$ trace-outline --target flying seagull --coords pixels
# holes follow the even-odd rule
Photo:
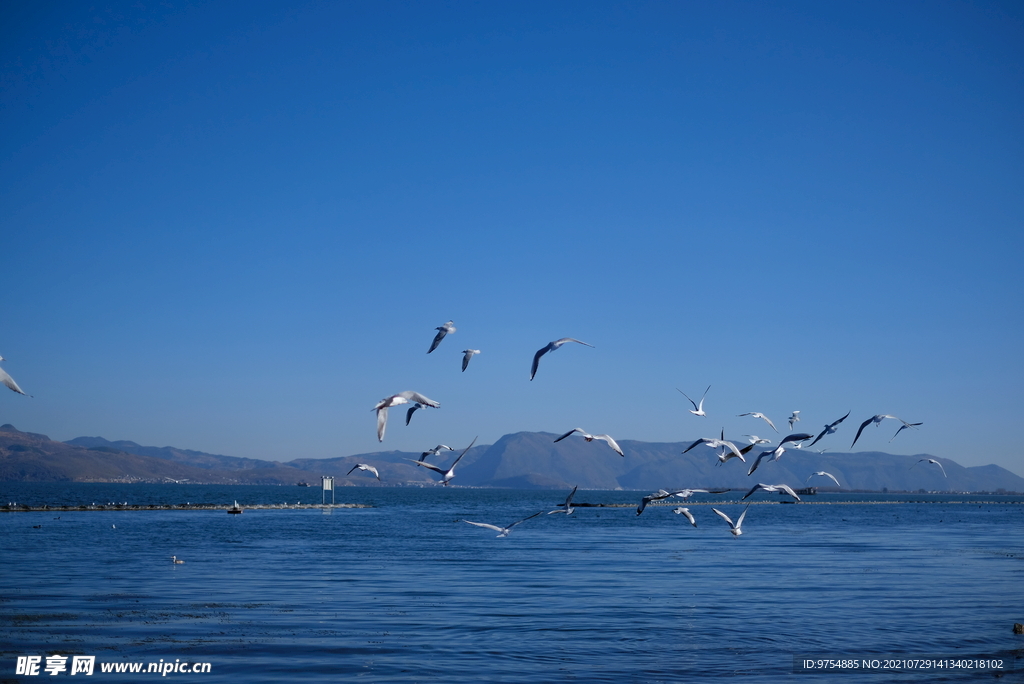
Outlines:
[[[779,447],[789,442],[796,443],[802,442],[808,439],[811,439],[814,435],[807,433],[794,433],[789,435],[780,442]],[[800,448],[799,446],[796,448]]]
[[[714,508],[711,509],[729,524],[731,533],[737,537],[742,535],[741,526],[750,503],[744,509],[735,524],[732,521],[726,514]]]
[[[747,437],[751,445],[770,444],[772,440],[765,439],[760,437],[756,435],[743,435]]]
[[[573,338],[566,337],[549,343],[544,347],[535,353],[532,364],[530,380],[532,381],[538,369],[540,358],[547,353],[556,350],[568,342],[575,342],[592,348],[594,346]]]
[[[769,456],[772,456],[774,461],[777,461],[785,451],[784,446],[780,445],[778,447],[760,452],[748,471],[748,477],[758,468],[760,461]]]
[[[910,428],[915,428],[923,424],[922,422],[914,423],[908,423],[901,421],[903,424],[897,431],[889,441],[891,443],[900,432],[905,429]]]
[[[799,416],[800,410],[794,410],[788,420],[790,430],[792,430],[795,423],[801,420]]]
[[[380,481],[379,473],[376,468],[370,465],[361,463],[356,465],[346,474],[349,475],[356,470],[366,471],[371,473]]]
[[[685,396],[690,402],[694,406],[694,410],[690,410],[689,412],[697,416],[706,417],[706,413],[703,409],[703,403],[707,393],[711,386],[709,385],[702,396],[699,405],[691,399],[688,395],[677,388],[677,390]]]
[[[935,459],[928,458],[926,459],[921,459],[911,467],[915,467],[918,463],[926,461],[932,464],[938,465],[945,478],[946,476],[944,469],[941,463]]]
[[[421,456],[419,460],[421,461],[425,460],[426,457],[431,455],[436,456],[440,455],[441,450],[446,450],[453,451],[454,449],[447,445],[439,444],[434,448],[428,451],[422,452]]]
[[[424,407],[424,405],[418,402],[416,402],[407,410],[406,415],[406,419],[405,423],[407,427],[410,423],[411,419],[416,411]]]
[[[705,438],[700,438],[693,443],[682,452],[684,454],[698,445],[703,443],[712,448],[724,447],[732,453],[724,453],[719,456],[719,461],[723,463],[732,458],[740,458],[741,462],[746,462],[742,452],[731,442],[723,439]]]
[[[684,507],[677,507],[673,512],[677,514],[681,514],[685,516],[694,527],[698,527],[696,521],[694,517],[690,512],[688,508]]]
[[[454,461],[447,469],[439,467],[424,461],[418,461],[411,459],[405,459],[418,465],[432,470],[442,475],[441,484],[446,487],[454,476],[454,471],[456,466],[461,459],[469,450],[477,440],[476,436],[471,443]]]
[[[906,425],[909,425],[895,416],[887,414],[878,414],[866,420],[861,424],[853,441],[851,444],[851,450],[856,443],[865,427],[872,423],[873,423],[877,426],[885,419],[891,419],[898,420]]]
[[[827,434],[834,434],[837,430],[837,426],[845,420],[850,414],[849,410],[848,413],[841,418],[825,426],[824,429],[808,446],[812,446],[823,437]]]
[[[824,476],[828,477],[834,481],[837,485],[837,486],[841,487],[840,483],[835,476],[825,471],[816,471],[805,480],[805,484],[811,477],[818,476]]]
[[[637,509],[637,515],[641,515],[649,503],[653,501],[659,501],[671,497],[678,497],[684,500],[688,499],[694,493],[710,493],[717,494],[726,492],[730,490],[683,489],[670,492],[661,488],[659,491],[644,497]]]
[[[430,353],[435,350],[447,334],[456,332],[456,328],[453,324],[453,320],[450,320],[441,326],[436,328],[438,332],[432,342],[430,348],[427,353]]]
[[[489,529],[499,532],[498,537],[507,537],[510,533],[513,527],[542,514],[543,510],[520,520],[512,523],[505,527],[502,527],[485,523],[474,522],[466,520],[461,521],[472,525]]]
[[[0,382],[13,391],[23,395],[28,396],[17,384],[9,374],[0,367]],[[0,361],[6,360],[0,355]]]
[[[591,435],[579,427],[574,429],[562,435],[554,440],[554,442],[558,442],[568,437],[578,431],[588,443],[596,439],[604,441],[615,451],[620,455],[624,457],[624,454],[622,450],[613,438],[606,434],[598,435]]]
[[[549,512],[548,514],[563,513],[570,516],[575,509],[571,505],[572,500],[577,490],[578,486],[574,486],[573,490],[569,494],[564,503],[559,505],[558,509]]]
[[[481,350],[467,349],[462,351],[464,355],[462,363],[462,372],[465,372],[469,364],[472,357],[477,354],[481,354]]]
[[[759,489],[769,492],[783,492],[800,501],[800,498],[792,488],[785,484],[769,485],[761,483],[756,485],[741,498],[741,500],[746,499]]]
[[[762,413],[758,412],[750,412],[742,414],[738,414],[739,417],[746,416],[751,416],[762,419],[777,432],[778,431],[773,422],[766,416]]]
[[[387,408],[394,406],[415,402],[423,406],[428,406],[434,408],[438,408],[441,404],[413,391],[404,391],[381,400],[374,408],[377,413],[377,425],[378,439],[382,442],[385,433],[388,413]],[[408,414],[406,420],[411,419],[411,414]]]

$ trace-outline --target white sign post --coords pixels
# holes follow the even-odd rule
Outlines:
[[[332,504],[334,504],[334,485],[333,487],[334,477],[324,476],[322,478],[322,503],[326,505],[326,493],[330,490],[332,497]]]

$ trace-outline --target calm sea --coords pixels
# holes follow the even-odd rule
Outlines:
[[[738,494],[696,495],[689,505],[699,524],[695,529],[670,506],[649,507],[639,518],[633,508],[580,508],[572,515],[543,515],[517,526],[507,539],[459,520],[504,524],[556,507],[568,492],[438,488],[339,488],[336,501],[373,505],[364,509],[248,510],[240,516],[218,511],[0,512],[0,682],[55,680],[43,670],[48,655],[96,656],[92,681],[267,682],[689,682],[723,678],[754,682],[1024,681],[1024,637],[1011,632],[1014,622],[1024,622],[1024,507],[1022,497],[953,495],[819,495],[785,506],[775,494],[757,493],[736,539],[707,502],[736,518],[743,509]],[[17,484],[0,484],[0,504],[179,503],[319,503],[320,489],[295,487]],[[996,658],[1017,669],[996,680],[991,672],[944,669],[923,672],[795,673],[794,658]],[[156,663],[210,663],[209,673],[101,673],[101,664]],[[578,492],[576,502],[637,504],[645,492]],[[38,677],[15,674],[18,656],[43,656]]]

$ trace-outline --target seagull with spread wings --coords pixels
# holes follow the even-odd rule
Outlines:
[[[26,396],[30,396],[25,393],[8,373],[1,368],[0,369],[0,383],[1,383],[13,391]],[[0,361],[6,360],[0,355]]]
[[[758,412],[747,412],[749,413],[738,414],[738,417],[749,416],[762,419],[777,432],[778,431],[774,424],[767,416],[762,413]]]
[[[610,447],[620,455],[624,457],[624,453],[615,440],[607,434],[597,435],[591,435],[581,428],[576,428],[556,438],[553,442],[558,442],[577,432],[581,433],[586,442],[591,442],[595,440],[605,441]]]
[[[560,504],[558,509],[549,512],[549,514],[560,513],[564,513],[567,515],[571,515],[575,509],[571,505],[572,500],[577,490],[578,486],[574,486],[573,490],[569,494],[563,504]]]
[[[436,329],[438,331],[434,338],[428,351],[428,354],[435,350],[447,334],[456,332],[456,328],[453,324],[453,320],[450,320]]]
[[[532,518],[542,515],[543,510],[525,518],[512,523],[505,527],[498,526],[485,523],[474,522],[466,520],[461,521],[472,525],[500,532],[497,536],[499,538],[508,536],[514,527]]]
[[[414,402],[420,405],[412,409],[427,406],[434,408],[439,408],[439,403],[413,391],[404,391],[381,400],[374,408],[377,413],[377,427],[378,439],[382,442],[385,434],[388,412],[388,408],[395,406]],[[407,417],[407,425],[409,419],[411,419],[411,410]]]
[[[750,496],[759,489],[769,492],[783,492],[800,501],[799,497],[791,487],[785,484],[769,485],[761,483],[756,485],[741,498],[742,501]]]
[[[462,372],[465,372],[473,356],[481,353],[481,350],[467,349],[463,351],[464,356],[462,362]]]
[[[724,513],[716,508],[712,508],[713,511],[721,517],[729,524],[731,533],[737,537],[742,535],[741,526],[750,504],[748,504],[743,511],[735,523]]]
[[[419,461],[423,461],[429,456],[439,456],[441,451],[444,450],[453,451],[454,449],[448,445],[439,444],[434,448],[430,450],[423,452],[422,453]]]
[[[371,465],[359,463],[354,466],[346,475],[349,475],[356,470],[366,471],[372,473],[380,482],[380,477],[377,469]]]
[[[915,466],[919,463],[923,462],[927,462],[938,466],[945,477],[947,477],[945,473],[944,469],[941,463],[935,459],[929,458],[921,459],[911,467]]]
[[[454,461],[448,468],[439,467],[421,460],[405,459],[420,466],[425,467],[442,475],[442,480],[440,481],[443,486],[447,486],[454,476],[455,467],[461,459],[472,447],[477,438],[475,437],[471,443]]]
[[[885,414],[878,414],[866,420],[861,424],[851,445],[851,450],[856,443],[864,430],[869,424],[873,423],[877,426],[885,419],[891,419],[900,421],[905,426],[909,427],[917,424],[910,424],[893,415]]]
[[[805,480],[805,483],[810,480],[811,477],[818,476],[824,476],[828,477],[834,481],[837,486],[841,487],[840,483],[835,476],[825,471],[816,471]]]
[[[837,430],[837,426],[843,422],[850,414],[849,410],[848,413],[841,418],[825,426],[824,429],[808,446],[812,446],[823,437],[828,434],[834,434]]]
[[[540,358],[549,352],[557,350],[563,345],[569,342],[578,343],[592,348],[595,346],[573,338],[566,337],[551,342],[536,352],[533,359],[531,370],[530,380],[532,381],[538,369]]]
[[[707,393],[711,386],[709,385],[702,396],[699,404],[695,402],[684,392],[677,388],[677,390],[687,398],[694,407],[694,409],[689,411],[691,413],[697,416],[706,417],[706,413],[703,408],[703,404]]]

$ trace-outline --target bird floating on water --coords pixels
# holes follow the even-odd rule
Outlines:
[[[556,350],[568,342],[573,342],[593,348],[595,346],[573,338],[566,337],[551,342],[541,349],[536,352],[533,359],[531,370],[530,380],[533,380],[538,369],[540,358],[547,353]]]
[[[512,528],[528,520],[541,515],[544,511],[540,511],[521,520],[512,523],[505,527],[502,527],[485,523],[474,522],[466,520],[461,521],[472,525],[489,529],[499,532],[497,536],[499,538],[508,536],[511,532]]]
[[[435,350],[447,334],[456,332],[456,328],[453,324],[453,320],[450,320],[441,326],[436,328],[438,332],[434,338],[428,351],[428,354]]]
[[[374,408],[377,413],[377,427],[378,439],[382,442],[385,434],[388,412],[389,407],[415,402],[423,406],[428,406],[434,408],[439,408],[440,404],[414,391],[404,391],[381,400]],[[407,424],[409,418],[411,418],[411,413],[407,418]]]
[[[624,453],[615,440],[610,436],[606,434],[596,435],[591,435],[580,428],[575,428],[555,439],[554,442],[558,442],[577,432],[581,433],[586,442],[590,442],[597,440],[605,441],[609,446],[621,456],[624,457]]]
[[[346,474],[349,475],[356,470],[366,471],[371,473],[380,481],[378,470],[374,467],[370,465],[366,464],[358,463]]]
[[[461,459],[475,443],[477,438],[476,436],[469,446],[459,454],[451,465],[447,468],[439,467],[421,460],[405,459],[418,465],[432,470],[442,475],[442,480],[440,481],[443,486],[447,486],[454,476],[454,471],[456,466]]]
[[[778,431],[774,424],[767,416],[762,413],[758,412],[747,412],[749,413],[738,414],[738,417],[749,416],[762,419],[770,426],[771,426],[774,431],[778,432]]]
[[[465,372],[473,356],[481,353],[481,350],[467,349],[463,351],[464,356],[462,362],[462,372]]]
[[[706,417],[706,413],[703,408],[703,403],[707,393],[711,386],[709,385],[702,396],[699,404],[695,402],[684,392],[678,388],[675,388],[687,398],[694,407],[694,409],[689,411],[691,413],[697,416]]]
[[[172,563],[175,564],[184,564],[185,562],[184,560],[180,559],[179,559],[175,556],[172,555]]]
[[[731,533],[737,537],[742,535],[741,525],[750,504],[748,504],[743,511],[735,523],[724,513],[718,509],[712,508],[713,511],[721,517],[729,524]]]

